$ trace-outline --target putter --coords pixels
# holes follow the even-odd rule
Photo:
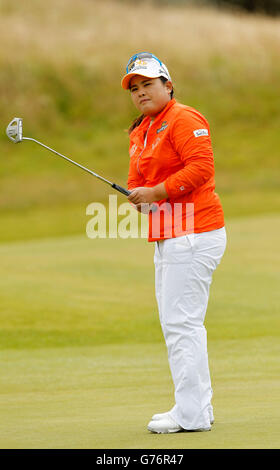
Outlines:
[[[7,137],[14,143],[19,143],[25,140],[33,141],[43,147],[55,154],[61,157],[74,165],[78,166],[78,167],[94,176],[109,185],[114,189],[118,191],[126,196],[130,196],[131,192],[120,186],[115,183],[113,183],[101,176],[89,169],[74,161],[53,149],[38,141],[32,138],[27,137],[23,137],[23,129],[22,118],[15,117],[8,125],[6,131]],[[153,212],[157,211],[157,205],[151,204],[149,207],[149,211]]]
[[[22,118],[14,118],[8,125],[6,130],[6,134],[13,143],[19,143],[25,140],[33,141],[43,147],[57,155],[63,158],[69,162],[75,165],[99,179],[108,184],[113,188],[123,194],[128,196],[131,192],[120,186],[116,184],[111,182],[99,175],[85,167],[65,156],[42,143],[32,138],[27,137],[23,137],[23,129]]]

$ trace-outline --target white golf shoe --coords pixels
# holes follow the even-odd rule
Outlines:
[[[155,421],[160,420],[166,418],[169,414],[169,412],[164,412],[166,413],[161,413],[155,414],[152,416],[151,421]],[[213,410],[211,409],[209,409],[210,424],[212,425],[214,423],[214,419]]]
[[[152,421],[156,421],[162,419],[164,419],[169,413],[170,412],[166,412],[164,413],[154,414],[151,419]]]
[[[170,413],[164,413],[162,418],[154,420],[153,419],[149,422],[148,426],[148,430],[151,432],[156,433],[174,433],[179,432],[184,430],[181,426],[177,424],[169,414]],[[160,415],[156,415],[154,416],[158,416]]]

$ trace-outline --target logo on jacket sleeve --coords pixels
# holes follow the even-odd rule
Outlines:
[[[158,130],[157,128],[157,132],[156,130],[157,134],[161,132],[167,128],[168,126],[168,125],[167,121],[163,121],[160,128]]]
[[[206,136],[208,136],[208,130],[206,129],[198,129],[193,131],[195,137]]]

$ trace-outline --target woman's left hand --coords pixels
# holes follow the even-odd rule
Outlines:
[[[128,196],[128,200],[131,202],[136,205],[146,203],[150,204],[155,201],[155,197],[154,188],[142,187],[137,187],[132,190],[130,195]]]

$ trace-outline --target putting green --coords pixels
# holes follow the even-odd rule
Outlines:
[[[180,433],[173,435],[151,435],[145,428],[153,412],[167,411],[172,405],[172,386],[167,364],[165,347],[160,344],[115,345],[94,347],[45,349],[33,351],[6,351],[1,358],[2,379],[1,390],[1,421],[0,426],[1,448],[148,448],[152,449],[191,448],[271,448],[279,446],[279,340],[270,338],[258,340],[228,341],[218,340],[209,346],[212,368],[212,377],[215,393],[213,401],[215,409],[215,423],[209,433]]]
[[[278,240],[280,217],[271,215],[228,221],[228,249],[214,277],[207,316],[209,355],[214,393],[215,424],[209,433],[181,433],[173,435],[154,435],[145,430],[152,413],[168,410],[173,404],[173,392],[165,347],[158,322],[154,296],[152,259],[153,247],[143,240],[90,240],[82,236],[0,244],[0,286],[1,326],[0,448],[148,448],[152,449],[191,448],[278,448],[280,439],[279,426],[280,412],[278,403],[279,393],[279,259]]]

